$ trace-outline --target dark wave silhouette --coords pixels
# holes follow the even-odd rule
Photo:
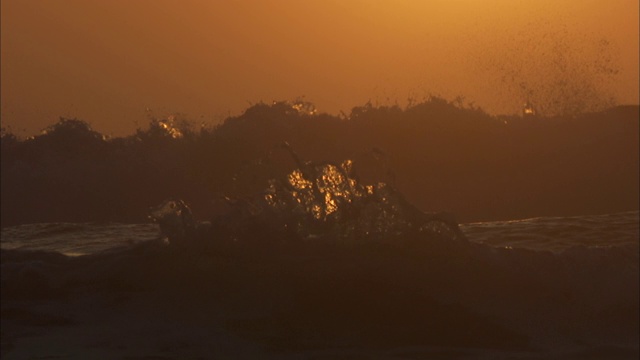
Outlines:
[[[119,355],[139,351],[147,355],[217,357],[230,337],[237,337],[244,342],[229,344],[226,355],[233,357],[247,347],[254,349],[251,358],[313,357],[315,351],[334,351],[340,356],[355,350],[358,359],[366,354],[413,354],[416,358],[444,356],[454,359],[482,357],[543,359],[550,358],[604,358],[635,359],[638,354],[638,244],[607,247],[576,246],[556,254],[547,251],[501,248],[407,232],[394,237],[394,242],[304,241],[284,244],[270,240],[278,234],[254,229],[255,242],[223,241],[219,236],[210,238],[207,246],[173,247],[160,240],[145,241],[77,257],[68,257],[58,253],[19,249],[1,249],[2,283],[3,355],[24,354],[32,330],[40,335],[39,352],[84,354],[88,347],[102,351],[118,350]],[[50,339],[64,339],[71,345],[66,348],[49,344]],[[165,349],[177,341],[184,345]]]
[[[280,102],[250,106],[242,115],[229,118],[216,127],[198,129],[190,122],[174,118],[155,119],[131,136],[107,139],[79,119],[62,119],[41,134],[28,139],[20,139],[5,130],[2,135],[2,226],[22,223],[64,221],[104,221],[143,222],[148,206],[173,196],[185,199],[202,218],[213,218],[216,213],[215,200],[223,196],[247,196],[263,191],[269,179],[280,178],[298,166],[279,145],[286,141],[308,160],[336,162],[351,158],[363,183],[385,182],[394,186],[421,211],[453,211],[460,221],[519,218],[544,215],[575,215],[633,210],[638,208],[638,106],[621,106],[600,112],[569,117],[529,118],[490,116],[477,108],[467,108],[437,97],[408,107],[363,105],[340,117],[317,112],[310,103]]]
[[[25,141],[5,132],[2,137],[2,223],[104,221],[147,222],[148,206],[173,198],[150,211],[169,240],[131,241],[77,258],[53,252],[3,248],[0,252],[2,272],[3,357],[30,351],[30,332],[39,334],[34,348],[84,355],[97,351],[126,354],[226,357],[241,353],[248,358],[323,355],[447,357],[593,358],[597,357],[638,358],[638,243],[594,247],[574,246],[557,253],[485,245],[466,240],[453,220],[427,211],[453,210],[460,219],[514,218],[545,214],[576,214],[638,209],[638,107],[621,107],[577,117],[496,117],[435,98],[408,108],[361,106],[342,118],[316,112],[310,105],[283,102],[257,105],[213,128],[196,129],[188,122],[173,118],[155,120],[129,137],[107,139],[78,119],[62,119],[41,134]],[[54,233],[80,245],[97,226],[61,223],[13,229],[36,235]],[[50,347],[45,342],[54,339],[69,341],[68,347]],[[75,232],[75,242],[65,232]]]

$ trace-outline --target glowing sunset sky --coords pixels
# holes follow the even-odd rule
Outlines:
[[[1,122],[19,135],[31,135],[54,123],[61,116],[86,119],[99,132],[122,136],[147,123],[147,108],[157,117],[179,112],[194,120],[214,123],[230,115],[237,115],[252,103],[294,99],[303,96],[321,111],[336,114],[367,102],[405,106],[409,97],[419,100],[433,93],[451,99],[459,94],[491,113],[517,113],[528,96],[543,104],[551,96],[580,96],[595,102],[613,97],[620,104],[638,104],[639,5],[637,0],[490,0],[414,1],[378,0],[271,0],[267,1],[125,0],[92,1],[82,0],[1,0]],[[566,88],[558,90],[560,79]]]

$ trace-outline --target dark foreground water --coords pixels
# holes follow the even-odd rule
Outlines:
[[[639,253],[638,241],[639,215],[638,211],[594,216],[550,217],[460,225],[469,242],[451,242],[408,235],[364,243],[309,241],[285,245],[212,242],[196,249],[173,248],[161,240],[155,224],[73,223],[33,224],[2,228],[2,358],[96,358],[161,359],[264,358],[467,359],[472,358],[569,359],[630,359],[638,357]]]

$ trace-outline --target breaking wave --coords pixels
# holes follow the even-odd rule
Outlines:
[[[302,112],[288,104],[258,105],[216,129],[197,133],[168,131],[171,122],[158,123],[130,138],[107,140],[79,120],[64,120],[42,136],[23,141],[2,135],[2,355],[29,350],[33,356],[83,357],[96,349],[119,357],[164,356],[216,358],[243,357],[303,358],[340,354],[432,357],[575,358],[606,356],[638,358],[639,279],[638,213],[637,208],[637,107],[617,108],[576,119],[545,119],[498,118],[435,99],[408,109],[366,106],[355,109],[347,120],[310,112]],[[453,204],[467,220],[460,226],[451,214],[425,211],[447,209]],[[536,213],[609,214],[596,216],[548,216],[532,218]],[[302,159],[293,149],[293,145],[310,159]],[[68,347],[47,346],[65,340]],[[507,217],[511,221],[477,221]],[[147,213],[156,223],[144,223]],[[56,212],[41,204],[55,204]]]
[[[9,329],[22,326],[35,316],[24,304],[47,302],[52,310],[91,302],[91,309],[65,316],[37,313],[52,330],[88,318],[103,323],[120,313],[131,326],[158,316],[168,316],[173,320],[155,326],[190,328],[185,350],[200,346],[203,336],[214,342],[232,334],[259,348],[255,354],[308,356],[316,351],[383,351],[394,355],[408,352],[431,353],[435,346],[463,357],[496,352],[506,357],[590,356],[603,352],[627,358],[637,357],[639,280],[638,212],[566,218],[541,218],[504,222],[457,224],[450,216],[420,212],[389,184],[363,185],[354,174],[349,160],[339,164],[302,161],[286,144],[299,166],[283,178],[270,181],[267,189],[255,197],[229,199],[229,210],[207,221],[198,221],[184,200],[170,199],[149,211],[158,225],[78,224],[35,224],[2,229],[2,281],[3,313],[10,314]],[[59,253],[77,255],[79,245],[92,246],[93,237],[101,244],[83,256],[65,256]],[[153,303],[159,314],[135,303]],[[218,335],[208,335],[211,328],[222,329]],[[206,355],[220,354],[208,349]]]

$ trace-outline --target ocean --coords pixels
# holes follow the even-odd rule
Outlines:
[[[196,128],[167,119],[155,120],[129,137],[109,139],[78,119],[63,119],[40,135],[24,140],[2,133],[1,334],[1,359],[637,359],[640,355],[640,300],[638,182],[638,106],[624,106],[578,117],[543,118],[496,117],[434,98],[408,108],[367,106],[354,108],[348,118],[300,112],[292,103],[257,104],[214,128]]]
[[[276,249],[216,247],[191,251],[167,247],[157,224],[87,223],[27,224],[2,228],[2,358],[156,358],[171,359],[232,358],[306,359],[315,358],[412,359],[566,359],[632,359],[638,356],[638,298],[639,211],[610,214],[566,217],[550,217],[460,224],[469,243],[445,243],[437,241],[345,245],[312,245],[291,250],[276,244]]]
[[[459,225],[470,241],[496,248],[515,249],[524,249],[557,253],[576,247],[593,249],[604,248],[637,248],[640,237],[639,230],[640,216],[638,211],[631,211],[612,214],[575,216],[567,217],[539,217],[527,219],[467,223]],[[102,223],[57,223],[27,224],[3,228],[0,245],[1,249],[24,250],[35,250],[59,253],[68,256],[78,256],[94,254],[114,248],[122,248],[158,238],[161,233],[157,224],[151,222],[139,224]]]

